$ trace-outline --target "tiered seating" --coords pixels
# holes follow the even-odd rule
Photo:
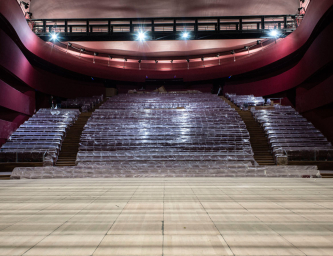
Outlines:
[[[255,118],[262,126],[266,133],[273,152],[277,156],[284,154],[288,155],[288,161],[333,161],[333,148],[330,142],[329,143],[322,133],[314,127],[312,123],[309,122],[299,114],[296,110],[289,106],[285,106],[275,105],[275,109],[259,110],[251,109],[252,112]]]
[[[0,162],[44,162],[45,164],[52,165],[56,160],[60,150],[62,142],[66,134],[66,132],[69,128],[76,120],[80,114],[79,110],[66,110],[60,109],[56,110],[46,109],[41,109],[23,124],[12,134],[7,143],[6,143],[1,147],[0,158]]]
[[[99,95],[101,96],[85,97],[81,97],[73,99],[67,99],[66,101],[62,101],[61,104],[61,108],[64,108],[68,109],[72,108],[79,109],[83,112],[87,112],[94,108],[97,105],[103,101],[103,95]]]
[[[94,165],[112,163],[113,167],[117,164],[120,170],[126,161],[136,161],[148,163],[152,161],[168,162],[168,169],[172,165],[176,165],[181,161],[186,161],[189,165],[191,161],[201,161],[201,166],[207,166],[217,160],[220,166],[231,161],[246,164],[255,163],[251,146],[249,140],[249,135],[245,125],[236,111],[218,97],[210,94],[126,94],[111,98],[98,109],[93,114],[86,125],[82,134],[77,160],[78,165],[90,164]]]
[[[254,97],[254,95],[238,95],[231,93],[226,93],[225,95],[228,99],[239,107],[243,107],[246,103],[248,107],[249,106],[262,106],[265,104],[265,100],[261,97]]]

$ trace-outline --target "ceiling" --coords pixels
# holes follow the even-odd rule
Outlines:
[[[31,3],[30,13],[32,11],[34,19],[60,18],[131,18],[164,17],[192,17],[199,16],[203,17],[214,16],[272,15],[289,14],[296,14],[300,1],[298,0],[277,0],[273,1],[267,0],[97,0],[93,1],[89,0],[33,0]]]

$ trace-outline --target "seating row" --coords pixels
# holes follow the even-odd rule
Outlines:
[[[260,97],[256,97],[253,95],[237,95],[233,93],[226,93],[225,95],[227,99],[228,99],[239,107],[243,108],[244,106],[245,108],[248,106],[263,106],[265,105],[265,101],[264,98]]]
[[[71,109],[69,108],[79,109],[83,112],[87,112],[94,108],[96,105],[100,104],[103,100],[103,95],[99,95],[101,96],[84,97],[80,97],[73,99],[68,99],[64,101],[61,102],[61,108],[62,108]]]
[[[62,143],[70,126],[76,121],[80,113],[79,110],[63,109],[59,109],[55,110],[51,109],[41,109],[17,129],[9,138],[6,143],[2,146],[0,152],[0,162],[44,162],[45,165],[53,165],[56,160],[61,149]]]
[[[268,138],[269,143],[276,158],[286,155],[289,161],[333,161],[333,148],[331,143],[327,141],[327,140],[321,132],[313,126],[313,124],[300,115],[296,110],[289,106],[285,106],[275,105],[273,109],[266,109],[256,110],[252,107],[251,111],[256,120],[261,124]]]
[[[125,94],[112,97],[93,113],[84,128],[80,141],[79,151],[77,155],[77,164],[93,162],[94,163],[116,161],[120,162],[128,161],[235,161],[255,163],[251,146],[249,140],[249,134],[244,123],[236,111],[225,102],[215,95],[201,93],[203,94]]]

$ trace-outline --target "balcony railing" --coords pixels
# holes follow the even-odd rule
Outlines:
[[[51,33],[58,33],[60,39],[66,41],[132,41],[136,40],[136,34],[139,30],[146,33],[146,40],[178,40],[182,39],[181,34],[185,31],[189,33],[189,40],[212,39],[238,39],[266,37],[268,32],[274,29],[279,30],[281,35],[287,35],[294,31],[297,27],[296,15],[272,15],[270,16],[238,16],[218,17],[166,18],[148,18],[142,19],[138,18],[118,19],[109,18],[105,19],[31,19],[28,21],[34,33],[45,40],[49,40]]]

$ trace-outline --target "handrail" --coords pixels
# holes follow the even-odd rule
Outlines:
[[[225,16],[203,17],[192,17],[188,18],[174,17],[144,18],[107,18],[85,19],[30,19],[29,22],[34,32],[44,40],[49,39],[49,33],[59,33],[62,38],[66,41],[73,41],[88,40],[101,41],[105,40],[110,41],[132,41],[136,40],[134,33],[141,31],[147,33],[147,40],[177,40],[181,39],[180,34],[185,31],[190,32],[190,39],[196,40],[226,38],[230,39],[243,38],[257,38],[264,35],[269,31],[273,29],[279,30],[281,34],[287,35],[292,32],[297,28],[296,15],[287,14],[289,15],[271,15],[249,16]]]

